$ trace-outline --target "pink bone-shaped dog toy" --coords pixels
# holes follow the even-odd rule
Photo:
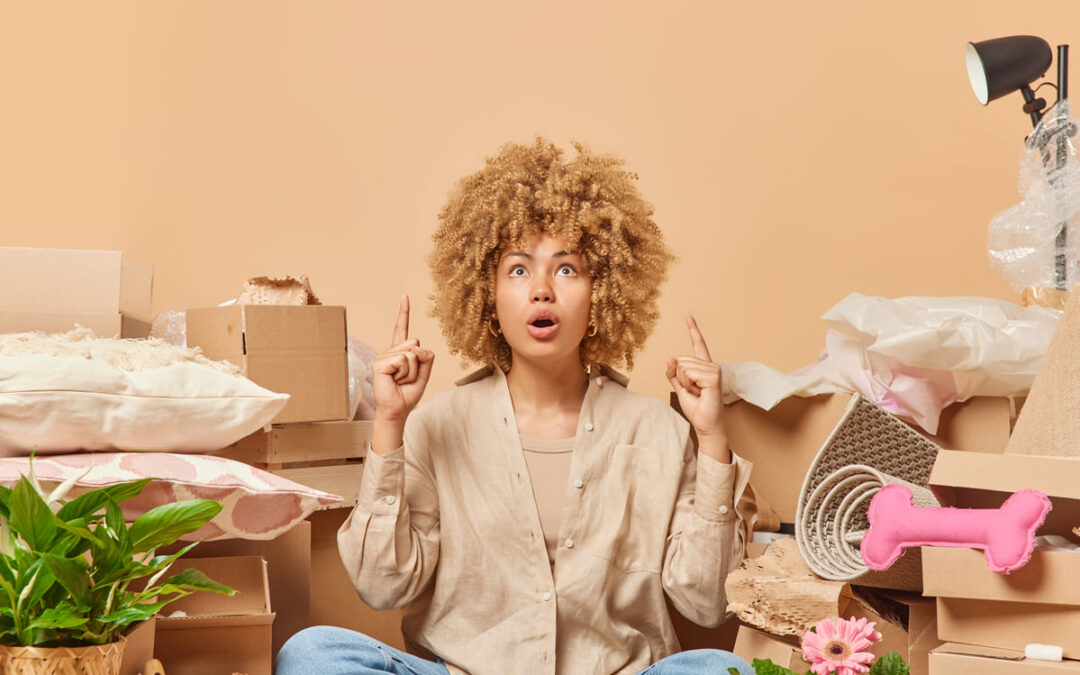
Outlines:
[[[1035,546],[1035,532],[1042,524],[1051,508],[1050,500],[1041,492],[1029,489],[1019,491],[1010,496],[999,509],[969,509],[918,507],[913,505],[911,492],[904,485],[890,484],[882,488],[872,499],[868,511],[869,528],[861,543],[861,558],[873,570],[886,570],[901,556],[905,548],[923,545],[976,548],[984,551],[989,569],[1000,574],[1007,574],[1025,565],[1029,560]]]

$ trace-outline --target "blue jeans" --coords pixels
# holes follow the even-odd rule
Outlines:
[[[281,649],[276,660],[275,675],[448,675],[448,670],[442,662],[433,662],[399,651],[361,633],[337,627],[319,626],[305,629],[292,636]],[[639,675],[697,675],[714,673],[728,675],[728,667],[735,667],[741,675],[754,675],[753,669],[745,660],[726,651],[705,649],[682,652],[665,658],[642,671]]]

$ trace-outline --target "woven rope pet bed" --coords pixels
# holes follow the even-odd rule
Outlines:
[[[799,550],[809,567],[822,578],[890,589],[921,591],[921,561],[918,549],[911,549],[887,571],[873,573],[862,561],[859,549],[863,534],[869,526],[866,515],[871,498],[886,484],[901,483],[911,490],[917,506],[940,506],[926,485],[939,447],[881,408],[856,395],[809,468],[798,500],[795,529]]]

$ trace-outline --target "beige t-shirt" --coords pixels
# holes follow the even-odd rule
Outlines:
[[[574,446],[574,438],[554,439],[541,439],[520,435],[521,444],[529,474],[550,564],[554,566],[559,543],[558,539],[563,507]]]

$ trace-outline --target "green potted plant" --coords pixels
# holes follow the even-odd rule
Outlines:
[[[169,567],[196,544],[191,544],[170,555],[156,555],[156,550],[203,526],[221,510],[221,504],[212,500],[192,500],[169,503],[147,511],[130,524],[126,524],[119,504],[138,495],[151,479],[121,483],[87,492],[67,502],[63,498],[77,479],[68,480],[46,497],[30,469],[13,488],[0,487],[0,673],[75,673],[90,675],[115,675],[119,670],[125,642],[121,633],[132,624],[147,620],[168,603],[199,590],[231,595],[236,591],[213,581],[194,568],[166,578]]]

